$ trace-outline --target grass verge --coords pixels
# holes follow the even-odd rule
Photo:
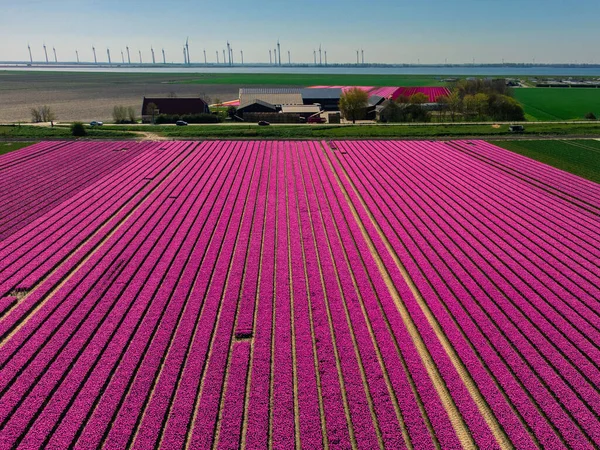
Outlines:
[[[75,139],[72,135],[69,127],[64,127],[60,126],[50,127],[23,125],[4,125],[0,127],[0,139],[8,139],[12,138],[19,139],[32,139],[36,140],[45,139]],[[126,130],[118,129],[107,130],[101,129],[92,129],[88,128],[86,138],[112,139],[133,138],[137,137],[136,134]]]
[[[275,125],[264,127],[253,125],[193,125],[185,127],[140,125],[128,126],[105,126],[101,128],[89,129],[86,139],[116,139],[141,138],[143,133],[151,133],[157,136],[173,139],[388,139],[476,137],[516,137],[509,130],[507,125],[498,126],[457,123],[453,125],[438,125],[434,124],[420,125]],[[600,124],[594,123],[564,123],[536,124],[532,123],[525,126],[525,132],[519,136],[528,137],[542,136],[579,137],[600,136]],[[69,139],[73,138],[68,127],[0,126],[0,139],[38,140],[43,139]]]
[[[0,143],[0,155],[4,154],[35,144],[35,142],[12,142],[8,143]]]
[[[264,127],[254,125],[205,125],[181,127],[167,126],[138,126],[118,127],[104,126],[105,130],[122,130],[154,133],[172,139],[330,139],[407,138],[501,136],[515,136],[509,130],[508,124],[495,127],[490,124],[480,125],[459,123],[452,125],[307,125],[275,125]],[[549,136],[600,136],[600,124],[557,124],[527,124],[523,135],[528,136],[544,135]]]

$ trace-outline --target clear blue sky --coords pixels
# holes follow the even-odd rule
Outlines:
[[[168,61],[182,61],[182,46],[189,35],[192,62],[203,61],[202,49],[206,49],[209,61],[215,61],[215,50],[221,53],[228,39],[234,50],[234,60],[238,61],[243,49],[245,62],[267,62],[269,48],[273,49],[279,37],[282,48],[282,60],[286,60],[289,49],[295,62],[311,62],[320,43],[327,50],[329,62],[351,62],[356,60],[356,48],[364,48],[366,62],[406,63],[442,63],[447,59],[450,63],[481,62],[517,61],[556,62],[600,62],[600,0],[565,1],[561,0],[411,0],[178,0],[174,1],[138,0],[54,0],[0,0],[0,60],[24,60],[28,58],[27,43],[31,44],[35,61],[44,59],[42,44],[56,48],[59,60],[74,60],[76,47],[82,60],[92,60],[92,45],[96,46],[99,59],[106,60],[106,48],[110,47],[113,61],[121,59],[121,52],[128,44],[137,61],[138,50],[142,50],[145,62],[151,60],[150,45],[154,46],[159,60],[160,49],[165,48]]]

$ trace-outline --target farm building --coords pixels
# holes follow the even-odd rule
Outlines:
[[[317,105],[283,105],[282,108],[282,114],[296,114],[307,119],[308,117],[321,113],[321,108]]]
[[[260,101],[268,103],[275,106],[304,104],[303,103],[302,97],[299,89],[255,88],[243,88],[239,90],[240,108],[243,108],[250,104]]]
[[[142,117],[152,115],[149,111],[148,106],[152,104],[156,105],[155,115],[161,114],[176,115],[201,114],[210,112],[208,105],[204,100],[198,97],[190,98],[182,98],[176,97],[172,98],[168,97],[144,97],[142,108]]]
[[[262,100],[255,100],[240,106],[237,110],[237,115],[241,117],[245,114],[250,113],[277,113],[277,107],[272,104]]]
[[[386,98],[376,95],[371,95],[368,100],[368,107],[367,105],[365,116],[367,120],[377,120],[377,107],[383,104],[386,100]]]
[[[330,111],[335,111],[339,110],[339,103],[342,92],[342,88],[309,88],[300,90],[304,105],[320,104],[323,110]]]

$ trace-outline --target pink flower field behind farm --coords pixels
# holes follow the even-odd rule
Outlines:
[[[410,97],[417,93],[421,93],[427,96],[429,102],[433,103],[437,102],[440,97],[450,95],[451,92],[449,88],[445,87],[382,87],[360,86],[312,86],[309,88],[341,88],[344,93],[351,89],[356,88],[360,89],[366,92],[371,96],[378,96],[395,100],[401,96]]]
[[[296,448],[432,448],[597,448],[600,444],[600,185],[480,141],[322,141],[92,142],[45,142],[0,156],[0,448]],[[442,90],[411,88],[435,98]]]

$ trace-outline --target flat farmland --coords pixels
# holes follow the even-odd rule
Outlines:
[[[600,444],[600,218],[600,185],[482,141],[341,141],[81,142],[41,143],[0,156],[0,422],[0,439],[4,448],[306,448],[503,448],[597,448]]]
[[[368,82],[375,86],[383,86],[390,83],[397,83],[408,86],[426,86],[440,84],[434,77],[416,76],[338,75],[255,74],[195,74],[109,73],[0,71],[0,123],[27,122],[31,121],[30,108],[48,105],[55,111],[59,121],[79,121],[88,122],[92,120],[112,121],[112,112],[115,105],[131,106],[141,115],[142,97],[175,95],[180,97],[193,96],[200,96],[209,100],[231,101],[239,98],[239,89],[245,87],[303,87],[318,84],[363,84]]]
[[[587,113],[592,112],[598,117],[600,117],[600,89],[576,88],[522,88],[513,90],[515,98],[523,105],[525,112],[531,119],[542,121],[567,120],[583,119]]]
[[[240,86],[219,84],[204,86],[175,83],[184,78],[180,75],[171,74],[70,73],[50,72],[20,72],[0,71],[0,123],[31,122],[30,108],[48,105],[55,111],[58,121],[79,121],[88,122],[92,120],[112,121],[112,112],[115,105],[133,106],[137,114],[141,115],[142,97],[176,95],[181,97],[190,96],[201,96],[224,101],[237,99]]]

